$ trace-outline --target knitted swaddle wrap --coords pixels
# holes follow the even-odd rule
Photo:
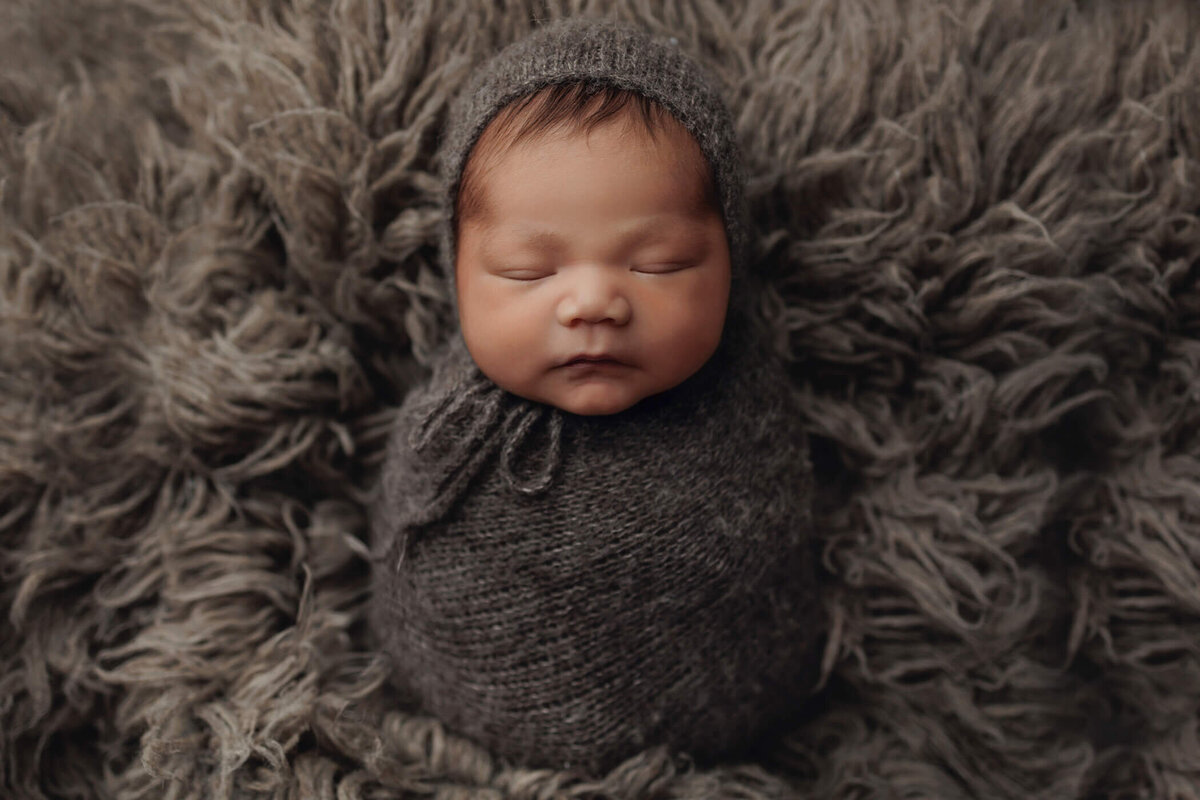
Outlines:
[[[557,81],[587,79],[634,89],[659,102],[685,124],[711,164],[731,251],[731,301],[717,353],[689,380],[614,416],[579,416],[505,392],[477,369],[458,330],[433,354],[431,379],[409,392],[396,418],[371,519],[373,574],[369,625],[392,664],[394,682],[426,711],[497,752],[525,764],[602,771],[643,748],[662,744],[705,761],[732,754],[799,707],[816,683],[820,622],[810,541],[812,478],[800,413],[755,305],[740,163],[728,112],[697,66],[676,47],[619,24],[570,19],[546,26],[482,66],[452,110],[441,152],[445,186],[442,261],[453,297],[453,242],[449,216],[465,159],[487,123],[508,102]]]
[[[506,393],[481,374],[457,337],[441,355],[432,381],[408,394],[392,434],[372,522],[375,562],[370,624],[395,665],[395,681],[441,721],[520,763],[601,771],[648,746],[662,744],[704,760],[735,752],[768,726],[795,712],[815,682],[819,617],[809,541],[812,479],[806,444],[790,397],[766,348],[732,356],[747,343],[729,330],[725,345],[701,371],[679,386],[616,416],[577,416]]]

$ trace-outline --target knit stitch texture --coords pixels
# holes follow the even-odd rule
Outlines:
[[[370,622],[396,669],[395,682],[446,724],[522,764],[602,772],[650,745],[664,744],[704,762],[741,752],[771,725],[795,715],[815,683],[820,619],[809,534],[812,479],[804,434],[774,358],[732,334],[724,350],[691,379],[614,417],[581,417],[516,397],[490,383],[456,339],[439,360],[433,381],[408,395],[389,441],[379,501],[373,510],[374,572]]]

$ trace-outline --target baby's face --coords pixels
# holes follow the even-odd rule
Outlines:
[[[659,135],[657,141],[618,122],[607,122],[589,133],[554,133],[523,142],[498,155],[481,179],[485,213],[463,222],[457,243],[456,279],[461,329],[469,352],[481,371],[499,386],[515,394],[578,414],[614,414],[686,380],[713,355],[720,341],[730,293],[730,253],[720,212],[707,203],[695,164],[700,151],[683,128]],[[602,361],[576,361],[589,356],[607,359]]]

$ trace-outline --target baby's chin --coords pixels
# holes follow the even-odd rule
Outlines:
[[[583,386],[573,387],[568,390],[549,393],[539,400],[564,411],[582,416],[608,416],[620,413],[636,405],[643,397],[643,393],[633,392],[624,387],[600,384],[592,384]]]
[[[643,398],[639,397],[631,400],[620,398],[578,398],[573,397],[550,403],[564,411],[582,416],[608,416],[618,414],[636,405]]]
[[[596,380],[565,386],[541,387],[531,390],[520,387],[501,386],[512,393],[527,399],[553,406],[570,413],[582,416],[606,416],[618,414],[633,407],[647,395],[644,391],[618,381]]]

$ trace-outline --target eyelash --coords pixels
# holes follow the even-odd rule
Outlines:
[[[690,265],[682,263],[664,263],[649,266],[662,267],[662,269],[647,271],[645,269],[639,270],[633,270],[647,274],[668,274],[685,269]]]
[[[670,274],[687,268],[690,264],[665,263],[650,266],[662,267],[662,269],[647,270],[644,267],[640,269],[634,268],[630,269],[641,274],[659,275],[664,274]],[[503,273],[503,277],[523,282],[533,282],[549,276],[552,273],[541,273],[530,275],[526,272],[523,274],[516,274],[523,271],[515,271],[513,272]]]

